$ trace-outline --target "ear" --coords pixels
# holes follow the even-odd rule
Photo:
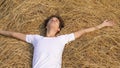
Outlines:
[[[58,31],[60,31],[60,28],[58,28]]]

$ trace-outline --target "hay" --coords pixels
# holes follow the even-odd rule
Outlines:
[[[112,19],[116,21],[118,25],[114,27],[109,27],[87,34],[76,40],[66,46],[63,55],[63,61],[62,68],[120,68],[120,17],[120,0],[45,0],[47,1],[41,0],[1,0],[0,3],[0,29],[4,30],[13,31],[19,32],[27,34],[39,34],[39,31],[42,35],[44,31],[42,27],[42,23],[44,19],[53,14],[60,14],[63,18],[65,22],[65,27],[60,33],[60,34],[64,34],[73,32],[82,29],[100,24],[103,20],[108,19]],[[30,45],[24,42],[8,37],[2,36],[0,34],[0,68],[31,68],[33,47]]]

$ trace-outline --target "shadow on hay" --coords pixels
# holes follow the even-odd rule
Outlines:
[[[45,36],[46,32],[45,33],[46,29],[44,27],[44,21],[43,23],[39,25],[39,30],[40,34],[39,35]]]

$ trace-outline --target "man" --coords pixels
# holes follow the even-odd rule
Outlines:
[[[27,35],[20,33],[15,32],[5,31],[0,30],[0,34],[2,35],[9,36],[19,39],[28,43],[33,44],[34,48],[33,58],[33,62],[32,67],[35,68],[61,68],[62,56],[62,55],[64,48],[65,44],[74,40],[81,37],[83,35],[90,32],[100,29],[107,26],[112,26],[116,24],[112,21],[105,20],[103,23],[94,27],[89,28],[80,30],[79,31],[68,34],[57,36],[57,35],[64,26],[64,24],[62,18],[58,16],[54,15],[52,16],[51,16],[47,19],[45,21],[44,26],[46,29],[46,34],[47,35],[43,36],[36,34],[27,34]]]

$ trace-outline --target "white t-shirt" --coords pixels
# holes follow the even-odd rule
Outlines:
[[[74,40],[75,40],[75,38],[74,33],[70,33],[72,34],[59,35],[61,36],[53,37],[46,37],[35,34],[36,35],[30,34],[26,35],[26,42],[33,44],[34,49],[33,58],[33,62],[32,67],[35,68],[61,68],[62,59],[62,55],[64,48],[65,44]]]

